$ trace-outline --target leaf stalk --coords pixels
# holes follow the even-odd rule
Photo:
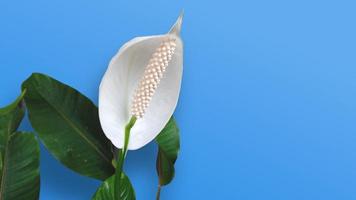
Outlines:
[[[121,179],[123,168],[124,162],[127,154],[130,135],[130,133],[132,128],[136,122],[137,118],[134,116],[132,116],[129,122],[126,126],[125,129],[125,133],[124,144],[123,149],[119,150],[118,154],[118,158],[116,167],[115,178],[115,193],[114,195],[116,200],[121,200]]]
[[[162,186],[160,185],[159,184],[156,195],[156,200],[160,200],[160,195]]]

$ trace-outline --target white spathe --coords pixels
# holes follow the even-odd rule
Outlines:
[[[146,67],[153,54],[160,44],[168,39],[175,39],[176,43],[176,48],[171,60],[168,65],[159,85],[154,94],[142,118],[137,119],[136,123],[131,130],[128,150],[135,150],[141,148],[151,141],[157,136],[167,123],[175,110],[178,100],[181,84],[183,68],[183,44],[180,36],[180,32],[182,20],[182,14],[168,33],[164,35],[160,35],[135,38],[123,45],[118,52],[112,59],[100,85],[99,94],[99,117],[102,128],[105,134],[117,148],[123,148],[124,142],[124,130],[131,117],[131,108],[134,94],[144,73]]]

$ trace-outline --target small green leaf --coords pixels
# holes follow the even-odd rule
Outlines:
[[[3,164],[1,176],[0,195],[0,200],[38,200],[39,196],[40,179],[39,170],[39,146],[38,142],[35,138],[34,134],[18,132],[13,132],[10,137],[3,154]]]
[[[22,84],[22,89],[27,91],[25,98],[26,105],[28,109],[30,122],[38,134],[41,140],[54,157],[67,167],[83,175],[103,180],[109,177],[114,173],[114,169],[111,163],[113,156],[111,149],[111,144],[104,134],[100,126],[97,107],[86,97],[76,90],[48,76],[41,74],[33,74]]]
[[[112,176],[105,181],[103,183],[98,189],[94,195],[92,199],[93,200],[118,200],[115,197],[114,193],[115,189],[115,176]],[[126,175],[122,173],[121,176],[120,187],[122,188],[119,200],[134,200],[136,199],[134,190],[132,185],[130,181]]]
[[[156,167],[159,178],[159,182],[160,186],[167,185],[173,180],[175,172],[174,165],[176,161],[179,152],[180,146],[179,134],[179,130],[177,125],[172,117],[160,134],[156,137],[156,141],[159,145],[159,149],[157,157]]]
[[[11,133],[15,132],[20,124],[24,116],[25,110],[25,109],[22,103],[23,97],[25,93],[26,92],[22,92],[22,93],[14,102],[7,106],[3,108],[0,108],[0,150],[2,153],[8,141],[8,137],[9,137]]]
[[[17,132],[15,132],[23,119],[25,111],[23,104],[23,97],[25,94],[25,89],[20,96],[12,103],[4,108],[0,108],[0,200],[37,200],[39,197],[40,178],[39,177],[39,145],[33,134]]]

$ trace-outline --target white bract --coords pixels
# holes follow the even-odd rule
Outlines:
[[[164,127],[169,120],[173,113],[177,104],[180,90],[183,67],[183,44],[180,36],[180,32],[182,21],[182,14],[168,33],[163,35],[140,37],[135,38],[123,45],[118,52],[112,59],[100,85],[99,94],[99,115],[101,125],[105,134],[117,148],[123,148],[124,142],[124,132],[125,126],[133,115],[137,120],[131,131],[128,147],[129,150],[139,149],[154,139]]]

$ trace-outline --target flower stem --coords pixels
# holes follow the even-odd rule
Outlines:
[[[157,191],[156,196],[156,200],[160,200],[161,186],[162,185],[159,185]]]
[[[115,194],[115,200],[120,200],[121,196],[121,179],[123,168],[124,163],[127,152],[128,145],[130,136],[130,132],[135,123],[137,119],[136,117],[132,116],[129,122],[126,126],[125,129],[125,133],[124,144],[123,149],[119,150],[118,154],[118,158],[116,167],[115,178],[115,191],[114,196]]]

